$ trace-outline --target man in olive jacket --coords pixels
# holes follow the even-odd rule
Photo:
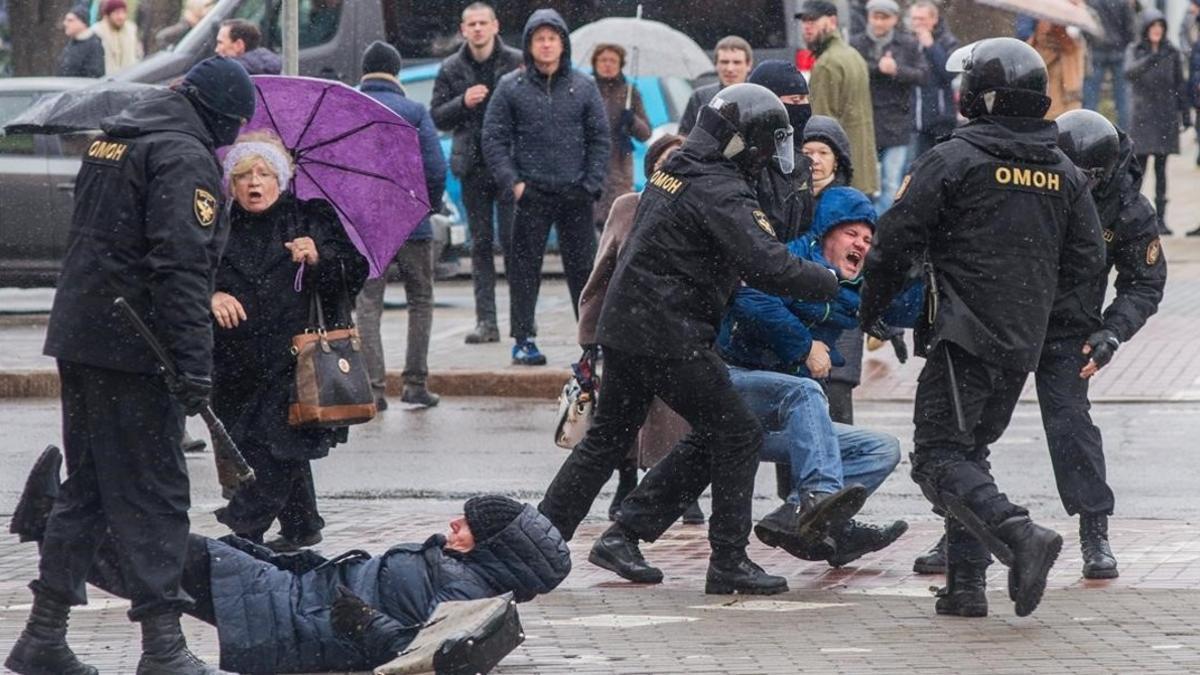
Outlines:
[[[873,109],[868,68],[862,56],[843,40],[839,31],[836,5],[825,0],[809,0],[795,16],[802,24],[805,42],[818,58],[810,76],[810,87],[814,114],[832,117],[838,120],[850,138],[854,175],[851,186],[869,195],[875,195],[879,190]]]

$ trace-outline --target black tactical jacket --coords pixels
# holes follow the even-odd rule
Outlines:
[[[822,266],[795,258],[776,237],[774,229],[755,197],[755,190],[735,164],[720,154],[717,141],[702,128],[695,128],[684,143],[651,178],[640,200],[630,239],[622,249],[598,322],[597,342],[630,353],[660,358],[691,358],[712,346],[721,320],[740,281],[773,294],[818,300],[832,300],[838,288],[836,276]]]
[[[1085,338],[1093,332],[1105,328],[1112,330],[1122,342],[1129,340],[1156,311],[1162,298],[1167,276],[1167,266],[1159,238],[1155,212],[1149,201],[1139,191],[1141,169],[1134,158],[1132,141],[1120,131],[1122,153],[1120,163],[1109,181],[1092,191],[1102,227],[1106,250],[1106,264],[1102,273],[1092,279],[1067,288],[1060,288],[1048,327],[1047,341],[1069,338]],[[1102,313],[1111,269],[1116,266],[1115,297]]]
[[[953,342],[980,359],[1010,369],[1032,372],[1036,367],[1057,289],[1093,279],[1102,272],[1105,259],[1101,228],[1084,176],[1056,146],[1057,128],[1052,122],[1027,118],[983,117],[955,130],[949,139],[935,146],[915,164],[893,207],[881,218],[874,243],[867,258],[861,310],[863,325],[871,325],[901,288],[914,264],[929,260],[936,280],[936,294],[927,281],[926,316],[916,328],[916,353],[925,355],[943,340]]]
[[[213,140],[190,102],[180,94],[167,90],[150,95],[103,123],[104,134],[87,149],[76,182],[75,206],[67,250],[50,317],[44,353],[57,358],[120,371],[154,374],[158,362],[124,317],[114,312],[113,300],[121,295],[142,315],[182,372],[208,377],[211,370],[212,334],[210,310],[215,268],[224,246],[228,224],[222,208],[221,172],[213,151]]]

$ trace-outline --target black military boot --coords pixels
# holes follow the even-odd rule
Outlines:
[[[757,523],[754,528],[755,536],[769,547],[782,547],[790,553],[794,550],[810,550],[833,530],[841,527],[860,510],[867,497],[867,490],[862,485],[851,485],[833,493],[810,492],[804,495],[799,504],[785,503]]]
[[[946,586],[938,590],[935,606],[936,613],[940,615],[949,615],[965,617],[987,617],[988,609],[986,595],[986,566],[977,566],[964,563],[949,565]]]
[[[789,587],[784,577],[769,574],[747,557],[743,550],[730,554],[719,554],[715,552],[711,557],[706,577],[705,594],[740,594],[769,595],[786,592]]]
[[[4,664],[6,668],[21,675],[98,675],[98,669],[81,662],[72,651],[66,641],[67,624],[70,609],[69,604],[52,598],[45,593],[35,593],[31,611],[25,628],[10,652]]]
[[[180,615],[176,613],[163,613],[141,620],[143,653],[137,667],[136,675],[225,675],[218,668],[208,665],[192,653],[188,648],[180,626]]]
[[[1004,521],[995,528],[995,535],[1012,551],[1012,563],[1009,568],[1008,581],[1010,599],[1014,602],[1017,616],[1028,616],[1036,609],[1044,592],[1049,572],[1061,551],[1062,537],[1051,529],[1037,525],[1027,516],[1015,516]]]
[[[1117,578],[1119,574],[1116,560],[1110,548],[1108,537],[1108,525],[1107,514],[1080,514],[1080,539],[1083,561],[1083,577],[1090,579],[1106,579]]]
[[[827,558],[827,562],[834,567],[846,565],[868,553],[878,551],[892,544],[908,530],[908,523],[903,520],[898,520],[885,527],[860,522],[852,519],[832,535],[836,551]]]
[[[597,539],[592,548],[588,559],[591,563],[613,572],[619,576],[633,582],[654,584],[661,583],[663,576],[661,570],[650,565],[644,558],[638,545],[638,539],[617,525],[613,525]]]
[[[947,570],[946,553],[946,536],[943,534],[936,543],[925,553],[915,558],[913,566],[913,571],[918,574],[946,574]]]
[[[41,541],[60,485],[60,469],[63,461],[61,451],[56,447],[50,444],[39,457],[26,480],[22,494],[14,510],[9,529],[12,534],[16,534],[21,542]]]

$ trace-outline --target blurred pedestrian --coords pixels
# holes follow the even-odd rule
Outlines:
[[[941,18],[938,4],[932,0],[918,0],[909,7],[909,20],[911,29],[916,38],[929,70],[929,79],[927,83],[917,87],[914,99],[915,131],[910,153],[910,161],[917,159],[936,143],[937,139],[951,132],[957,125],[957,112],[955,108],[954,74],[947,71],[946,64],[950,54],[960,45],[958,39]]]
[[[1042,20],[1038,20],[1028,42],[1039,53],[1046,65],[1048,80],[1047,94],[1051,100],[1051,106],[1046,115],[1046,119],[1053,120],[1066,111],[1078,109],[1083,105],[1083,85],[1087,56],[1086,44],[1080,36],[1079,29]]]
[[[250,75],[279,75],[282,70],[281,58],[269,49],[261,45],[262,34],[257,25],[245,19],[231,19],[221,22],[217,35],[215,52],[219,55],[235,59],[244,66]]]
[[[700,109],[709,103],[718,91],[726,87],[746,81],[753,67],[754,62],[752,46],[744,39],[734,34],[720,38],[714,50],[714,65],[717,72],[718,81],[695,89],[686,104],[678,125],[678,133],[686,136],[696,123]]]
[[[929,81],[928,66],[915,37],[899,26],[900,8],[896,0],[871,0],[867,3],[868,27],[865,32],[851,39],[851,44],[862,56],[868,65],[876,148],[880,172],[880,191],[874,202],[881,213],[889,208],[908,166],[908,153],[915,127],[913,103],[916,89]]]
[[[181,416],[198,414],[208,403],[212,387],[213,337],[209,313],[214,276],[229,229],[222,210],[220,168],[213,150],[233,143],[240,126],[255,113],[254,89],[241,65],[214,57],[193,66],[176,87],[150,92],[102,124],[104,133],[86,149],[77,178],[73,222],[47,330],[44,353],[57,359],[61,385],[63,434],[68,476],[57,495],[42,537],[38,579],[31,584],[34,597],[28,623],[4,664],[21,675],[52,673],[95,675],[97,670],[80,662],[65,642],[70,607],[87,604],[85,582],[103,542],[112,540],[131,603],[128,618],[141,624],[142,654],[137,670],[144,675],[208,675],[216,672],[188,651],[179,616],[194,603],[181,582],[188,542],[190,493],[187,465],[180,446]],[[154,352],[112,305],[119,296],[148,321],[179,375],[165,382]]]
[[[1151,157],[1155,176],[1155,205],[1160,235],[1170,235],[1171,231],[1166,224],[1167,192],[1167,156],[1180,153],[1179,139],[1181,126],[1185,129],[1191,126],[1192,102],[1189,97],[1188,86],[1183,74],[1182,56],[1166,37],[1167,20],[1159,10],[1149,9],[1140,16],[1142,25],[1139,40],[1129,47],[1126,54],[1126,76],[1131,84],[1133,99],[1133,123],[1129,131],[1139,161],[1144,171],[1143,177],[1149,173]]]
[[[112,75],[125,68],[135,64],[143,58],[143,47],[138,36],[138,26],[128,17],[128,9],[125,0],[104,0],[101,6],[101,19],[91,28],[100,38],[104,47],[105,57],[105,75]]]
[[[519,365],[545,365],[546,359],[535,344],[536,331],[535,310],[541,283],[543,259],[551,226],[556,227],[562,260],[573,307],[578,313],[578,299],[590,272],[597,245],[592,213],[603,187],[610,154],[610,136],[604,104],[594,80],[571,66],[569,34],[566,23],[555,10],[541,8],[528,17],[523,33],[525,69],[508,73],[501,79],[485,115],[483,140],[485,156],[499,186],[511,193],[517,205],[511,244],[506,261],[511,305],[512,364]]]
[[[1125,78],[1124,66],[1125,50],[1136,38],[1137,18],[1133,3],[1129,0],[1087,0],[1087,5],[1099,20],[1104,32],[1103,37],[1090,34],[1085,35],[1089,49],[1089,65],[1083,88],[1083,108],[1095,111],[1099,110],[1102,87],[1107,73],[1111,75],[1112,94],[1117,116],[1117,125],[1122,129],[1129,129],[1131,124],[1128,95],[1128,83]]]
[[[794,17],[801,21],[804,40],[817,58],[809,79],[813,103],[813,114],[834,117],[849,136],[854,166],[853,186],[871,197],[879,193],[879,179],[870,77],[866,62],[856,50],[844,42],[839,29],[837,6],[826,0],[808,0]]]
[[[154,35],[153,50],[163,50],[171,48],[183,38],[208,12],[214,4],[214,0],[185,0],[182,12],[178,21],[160,30]]]
[[[594,221],[598,232],[603,229],[613,202],[617,197],[633,189],[633,140],[644,141],[650,138],[651,130],[641,97],[634,83],[626,78],[623,71],[626,66],[626,53],[624,48],[615,44],[598,44],[594,49],[591,60],[594,75],[607,115],[611,141],[610,155],[607,175],[601,197],[595,206]]]
[[[484,158],[482,136],[485,111],[498,82],[503,75],[522,66],[522,53],[504,44],[499,35],[499,24],[493,8],[485,3],[475,2],[463,9],[460,30],[465,42],[458,51],[443,61],[435,80],[430,107],[431,116],[438,129],[452,133],[453,139],[450,161],[450,171],[461,180],[463,200],[470,232],[476,327],[464,338],[467,344],[498,342],[500,337],[497,319],[495,288],[496,283],[495,252],[508,252],[514,205],[506,187],[498,186]]]
[[[291,351],[292,337],[312,327],[311,309],[314,296],[319,297],[327,326],[347,326],[352,310],[351,300],[367,276],[368,264],[349,239],[332,206],[323,199],[301,200],[289,189],[294,171],[288,151],[273,133],[255,132],[241,136],[224,157],[226,188],[233,197],[230,236],[219,266],[211,306],[215,324],[213,408],[256,473],[256,481],[240,488],[226,506],[217,510],[217,520],[241,537],[260,543],[275,520],[280,522],[279,536],[266,543],[273,550],[290,551],[321,542],[324,522],[318,511],[310,461],[327,456],[332,447],[347,440],[349,429],[301,428],[288,423],[288,405],[295,379],[296,360]],[[293,288],[298,271],[303,274],[300,293]]]
[[[426,216],[395,255],[395,262],[404,283],[408,314],[405,368],[402,372],[403,387],[401,398],[403,402],[423,407],[437,406],[440,398],[428,389],[428,352],[432,327],[434,274],[433,235],[430,217]],[[432,209],[440,209],[446,180],[446,167],[436,129],[425,106],[407,97],[396,76],[402,65],[400,53],[392,46],[382,41],[375,41],[365,49],[362,59],[362,79],[358,89],[394,111],[417,129],[428,199]],[[386,409],[386,369],[381,334],[381,323],[387,279],[386,275],[365,281],[357,302],[357,316],[373,392],[379,409]]]
[[[80,5],[67,12],[64,16],[62,26],[68,42],[61,52],[57,75],[63,77],[85,77],[98,78],[105,76],[105,62],[104,49],[100,38],[89,28],[87,19],[88,11],[86,5]]]

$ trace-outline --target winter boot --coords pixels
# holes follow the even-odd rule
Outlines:
[[[609,520],[615,522],[619,514],[620,506],[625,497],[636,488],[638,481],[638,468],[635,460],[626,458],[618,468],[618,484],[608,511]]]
[[[403,388],[401,398],[402,402],[409,404],[427,408],[437,406],[440,400],[439,396],[433,393],[423,384],[406,384]]]
[[[949,566],[946,586],[938,590],[935,608],[936,614],[966,617],[986,617],[988,612],[986,593],[986,566],[980,566],[958,563]]]
[[[464,342],[467,344],[478,344],[499,342],[500,336],[498,327],[495,323],[487,322],[479,322],[473,330],[466,335]]]
[[[835,545],[835,552],[826,559],[832,567],[841,567],[869,553],[881,550],[892,544],[908,530],[908,523],[903,520],[898,520],[885,527],[860,522],[852,519],[832,535]]]
[[[802,497],[800,504],[786,503],[759,521],[754,528],[755,535],[767,546],[789,549],[807,550],[827,536],[830,531],[839,528],[857,513],[867,498],[867,490],[862,485],[852,485],[833,493],[809,492]]]
[[[1005,543],[1012,552],[1012,563],[1009,568],[1008,581],[1010,599],[1014,602],[1017,616],[1028,616],[1036,609],[1044,593],[1048,575],[1061,550],[1063,538],[1053,530],[1035,524],[1028,516],[1015,516],[1005,520],[995,528],[995,536]]]
[[[97,669],[79,661],[66,642],[67,623],[70,608],[68,604],[49,597],[46,593],[35,593],[32,608],[25,628],[5,661],[5,668],[21,675],[99,675]]]
[[[62,453],[57,447],[51,445],[46,447],[35,463],[26,480],[22,494],[14,510],[9,529],[10,533],[18,535],[20,542],[41,541],[50,513],[59,490]]]
[[[738,594],[769,595],[786,592],[788,587],[785,577],[767,574],[764,570],[748,558],[743,550],[734,554],[720,555],[715,552],[711,557],[706,576],[705,593],[719,595]]]
[[[1106,579],[1117,578],[1119,574],[1117,563],[1109,544],[1107,515],[1101,514],[1085,514],[1080,514],[1080,539],[1083,561],[1083,577],[1090,579]]]
[[[591,563],[608,570],[632,582],[653,584],[662,583],[663,577],[661,570],[650,565],[643,556],[638,545],[638,539],[618,525],[613,525],[597,539],[592,548],[588,559]]]
[[[180,627],[180,615],[176,613],[165,613],[146,618],[141,621],[143,653],[137,667],[137,675],[223,675],[223,671],[207,664],[194,655],[188,648]]]
[[[918,557],[914,560],[913,569],[914,573],[921,574],[947,574],[946,549],[946,536],[943,534],[936,544],[931,547],[927,552]]]
[[[694,500],[688,507],[682,515],[681,520],[682,524],[695,525],[703,525],[706,521],[706,517],[698,502]]]

